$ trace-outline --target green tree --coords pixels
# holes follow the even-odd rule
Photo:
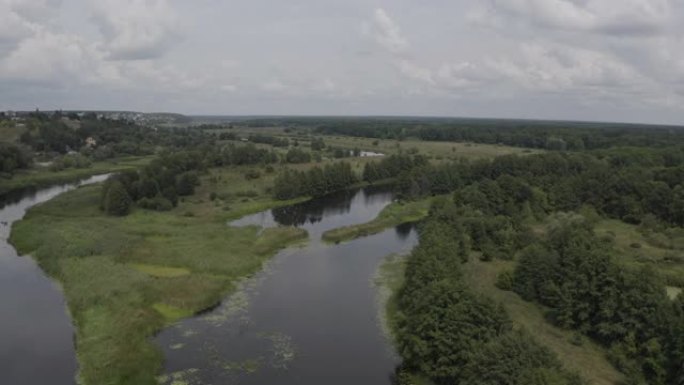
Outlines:
[[[124,216],[129,213],[132,202],[130,197],[121,182],[117,180],[115,180],[108,184],[105,197],[104,206],[104,210],[108,215],[119,216]]]

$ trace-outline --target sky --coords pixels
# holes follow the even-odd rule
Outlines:
[[[684,124],[684,0],[207,0],[0,0],[0,110],[52,109],[81,109],[232,115],[407,115],[612,121]]]

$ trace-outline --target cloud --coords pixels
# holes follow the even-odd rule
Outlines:
[[[98,26],[105,40],[105,45],[109,58],[116,60],[141,60],[161,57],[180,40],[182,26],[178,16],[167,0],[108,0],[98,2],[93,11],[93,19]]]
[[[400,60],[398,63],[398,67],[401,73],[405,75],[410,78],[421,81],[428,84],[435,84],[433,77],[432,71],[430,69],[422,67],[409,60]]]
[[[592,32],[618,36],[652,36],[661,34],[666,32],[668,28],[676,19],[672,17],[674,13],[674,0],[490,0],[487,7],[487,11],[480,10],[475,19],[482,21],[488,18],[512,17],[519,21],[544,28],[585,32]]]
[[[402,35],[399,27],[389,15],[381,7],[375,10],[372,22],[367,32],[373,37],[376,42],[389,52],[394,53],[400,53],[404,51],[409,47],[409,43]]]

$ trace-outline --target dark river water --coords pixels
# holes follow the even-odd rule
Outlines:
[[[74,330],[67,312],[62,292],[56,283],[46,276],[31,258],[18,256],[16,250],[7,242],[12,224],[23,217],[28,208],[53,198],[80,185],[100,182],[106,179],[107,175],[93,177],[76,184],[52,187],[15,198],[0,209],[0,385],[74,385],[77,368],[73,340]]]
[[[172,326],[158,335],[156,340],[166,356],[165,373],[160,382],[169,384],[176,380],[191,384],[270,384],[331,385],[338,384],[375,385],[390,384],[392,374],[399,361],[380,326],[376,291],[373,284],[373,278],[383,258],[389,254],[407,252],[417,243],[417,237],[411,226],[402,226],[368,237],[337,245],[323,244],[320,239],[323,232],[338,227],[366,222],[374,218],[393,198],[386,190],[368,189],[338,194],[298,205],[248,216],[229,224],[233,226],[258,225],[265,227],[284,225],[298,226],[308,230],[310,239],[304,247],[283,250],[256,276],[241,283],[239,289],[216,308]]]

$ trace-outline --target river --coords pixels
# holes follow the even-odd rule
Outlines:
[[[99,175],[84,180],[78,183],[47,188],[17,198],[0,208],[0,304],[2,308],[0,312],[0,384],[7,385],[74,385],[77,366],[74,348],[74,330],[66,308],[64,297],[58,285],[43,273],[32,258],[18,256],[16,251],[8,242],[12,224],[24,217],[26,210],[35,205],[49,200],[62,193],[82,185],[100,182],[106,179],[108,175]]]
[[[263,227],[293,225],[307,229],[309,241],[303,247],[286,249],[275,256],[262,272],[241,283],[235,293],[227,298],[216,308],[180,322],[159,334],[156,339],[165,356],[165,374],[161,379],[163,384],[179,381],[189,384],[266,384],[333,385],[337,384],[374,385],[390,384],[392,375],[399,360],[381,329],[376,292],[372,281],[379,265],[388,254],[408,252],[418,241],[412,226],[402,226],[368,237],[337,245],[324,244],[320,234],[329,229],[366,222],[374,218],[392,199],[392,193],[379,189],[367,189],[340,193],[301,204],[251,215],[230,223],[234,226],[258,225]]]

